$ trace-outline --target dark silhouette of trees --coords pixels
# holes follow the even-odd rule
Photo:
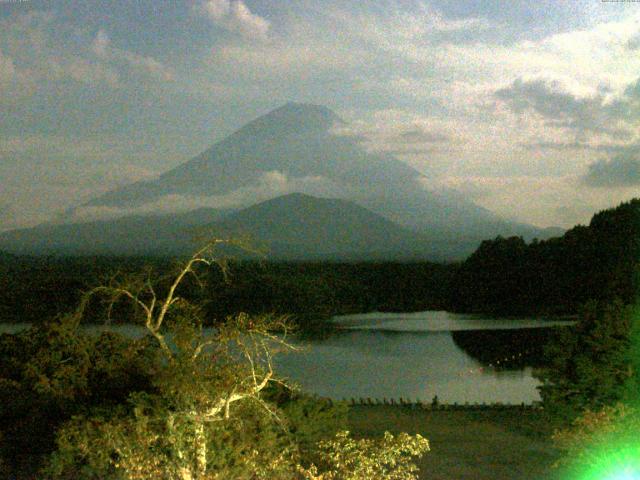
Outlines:
[[[590,301],[581,310],[578,324],[572,329],[561,329],[555,339],[547,344],[545,354],[549,365],[535,374],[543,382],[539,390],[546,409],[551,415],[562,421],[572,420],[586,409],[594,411],[623,399],[634,372],[629,358],[634,308],[618,300],[608,303]]]
[[[588,226],[576,226],[560,237],[542,241],[535,241],[527,245],[520,237],[502,238],[484,241],[480,246],[460,267],[455,275],[450,288],[449,306],[456,311],[504,314],[575,314],[579,307],[590,300],[598,300],[606,303],[618,298],[627,304],[634,300],[640,284],[638,280],[640,260],[640,199],[635,199],[615,207],[595,214]]]

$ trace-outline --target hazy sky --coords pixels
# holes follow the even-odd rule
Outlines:
[[[152,177],[189,159],[248,121],[288,101],[324,104],[350,123],[350,129],[367,138],[367,148],[390,151],[428,176],[431,189],[454,189],[503,216],[541,226],[586,223],[594,211],[640,195],[640,3],[593,0],[472,0],[410,1],[255,0],[0,1],[0,229],[33,225],[118,185]]]

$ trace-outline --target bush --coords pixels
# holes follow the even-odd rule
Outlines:
[[[141,344],[154,346],[152,350],[108,333],[93,343],[77,331],[78,322],[62,326],[61,335],[54,335],[54,344],[28,372],[33,384],[54,398],[70,399],[74,406],[85,400],[84,408],[70,409],[63,418],[68,420],[56,430],[56,448],[40,476],[59,479],[141,480],[162,478],[167,480],[278,479],[412,479],[417,469],[410,459],[429,450],[426,438],[401,434],[397,438],[388,434],[381,440],[353,440],[345,433],[335,433],[344,420],[344,405],[333,406],[289,391],[272,369],[272,356],[279,351],[292,348],[287,344],[288,320],[283,317],[236,315],[228,318],[207,335],[203,330],[202,309],[179,296],[179,288],[186,275],[194,274],[198,265],[214,263],[210,245],[197,252],[182,268],[160,295],[149,276],[99,287],[88,293],[75,319],[79,319],[91,296],[105,295],[112,305],[121,298],[129,299],[135,305],[148,334]],[[118,386],[111,402],[97,402],[106,382]],[[66,365],[68,354],[79,361]],[[135,370],[142,367],[142,378],[135,378]]]

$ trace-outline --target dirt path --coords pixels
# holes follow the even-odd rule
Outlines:
[[[533,412],[491,412],[433,411],[385,406],[352,407],[350,417],[351,429],[355,435],[378,435],[387,430],[393,433],[404,431],[411,433],[419,433],[430,440],[431,450],[419,463],[422,480],[551,480],[556,478],[550,468],[556,457],[556,453],[543,435],[540,414]]]

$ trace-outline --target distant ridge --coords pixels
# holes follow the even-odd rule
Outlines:
[[[386,254],[394,258],[422,256],[431,258],[436,254],[430,249],[426,238],[394,223],[387,219],[349,201],[334,199],[318,198],[300,193],[293,193],[265,201],[237,212],[214,224],[214,229],[226,235],[240,235],[245,233],[259,241],[265,242],[270,248],[270,256],[281,258],[306,258],[310,257],[339,258],[355,257],[364,258]]]
[[[318,198],[300,193],[292,193],[262,202],[239,211],[227,212],[202,209],[196,219],[188,213],[179,216],[163,215],[132,216],[120,219],[61,225],[47,225],[0,234],[0,248],[9,252],[21,254],[41,253],[63,255],[74,254],[93,255],[188,255],[208,238],[247,237],[258,245],[266,245],[269,259],[297,260],[308,259],[341,260],[391,259],[400,260],[448,260],[451,256],[451,248],[433,242],[425,236],[399,225],[352,202],[339,199]],[[457,258],[462,259],[464,255],[459,251]]]
[[[479,240],[489,235],[520,233],[522,225],[507,222],[489,211],[463,198],[434,193],[424,187],[425,176],[407,164],[390,155],[370,152],[363,148],[356,137],[334,134],[335,127],[344,126],[344,121],[326,106],[298,103],[288,103],[250,122],[194,158],[161,175],[158,179],[136,183],[113,191],[92,200],[86,206],[127,208],[150,204],[166,195],[213,196],[217,197],[250,191],[260,186],[266,175],[277,171],[290,183],[282,188],[322,197],[341,198],[355,202],[404,226],[416,229],[470,235]],[[270,194],[263,192],[262,198],[247,198],[238,206],[246,207],[269,197],[273,198],[289,192],[276,189]],[[537,230],[533,227],[525,226],[525,230]]]
[[[354,255],[371,254],[375,242],[367,243],[357,230],[368,231],[363,212],[356,214],[355,205],[381,217],[369,220],[380,227],[380,232],[373,235],[384,249],[385,241],[390,247],[379,254],[406,248],[405,256],[437,254],[440,259],[458,259],[471,253],[483,239],[502,236],[521,235],[528,240],[537,237],[541,239],[560,233],[523,224],[506,221],[489,211],[459,196],[436,193],[425,188],[428,179],[409,165],[387,154],[368,152],[354,136],[336,134],[336,128],[346,125],[341,118],[325,106],[299,103],[288,103],[247,124],[195,157],[152,180],[138,182],[113,190],[69,211],[65,221],[77,224],[72,228],[51,225],[0,234],[0,248],[8,244],[7,250],[33,253],[62,252],[68,254],[98,251],[106,253],[137,254],[152,251],[171,253],[183,250],[185,228],[210,226],[222,217],[201,217],[199,213],[170,213],[171,209],[179,210],[181,205],[205,205],[215,207],[210,212],[249,209],[254,205],[279,197],[284,198],[277,209],[282,219],[270,214],[271,224],[280,224],[297,213],[286,208],[302,208],[291,199],[309,208],[308,199],[286,196],[294,191],[316,198],[314,214],[319,216],[324,208],[339,214],[333,203],[324,203],[318,199],[339,199],[348,203],[351,216],[337,217],[355,223],[350,227],[343,223],[340,228],[350,233],[343,240],[330,234],[338,227],[337,221],[326,218],[327,234],[312,229],[316,238],[327,238],[324,243],[294,237],[295,229],[292,225],[272,233],[255,218],[252,225],[244,225],[252,209],[237,218],[229,217],[223,227],[255,229],[272,240],[274,251],[295,250],[310,255],[331,254],[326,243],[330,238],[337,250],[352,249]],[[77,223],[102,211],[123,219]],[[131,213],[142,210],[156,214],[131,217]],[[383,243],[382,228],[390,229]]]
[[[0,233],[0,248],[8,252],[18,254],[92,255],[167,255],[182,254],[194,250],[197,246],[198,227],[203,224],[211,223],[230,212],[212,209],[200,209],[192,212],[180,214],[148,215],[134,215],[116,219],[69,224],[47,224],[27,229],[23,229]]]

